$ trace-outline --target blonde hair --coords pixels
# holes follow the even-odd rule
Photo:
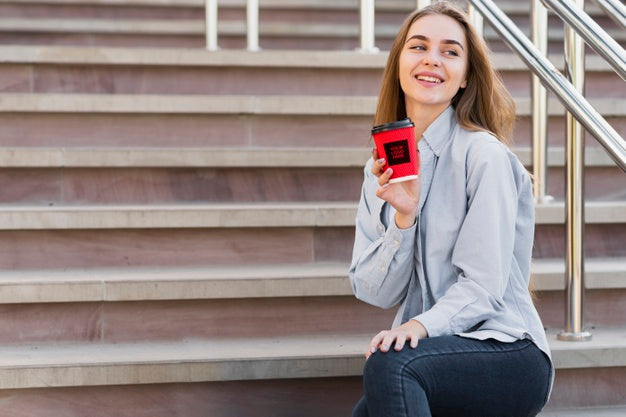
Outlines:
[[[481,130],[490,132],[504,143],[510,143],[515,117],[515,104],[511,96],[504,86],[500,77],[491,65],[489,58],[489,49],[482,38],[478,36],[464,11],[448,1],[441,1],[416,11],[407,17],[400,29],[392,45],[384,72],[375,115],[374,125],[395,121],[407,117],[404,93],[401,88],[399,78],[399,58],[411,25],[420,18],[429,15],[444,15],[452,18],[460,24],[466,36],[468,63],[466,88],[461,88],[451,101],[457,122],[463,127],[469,130]]]

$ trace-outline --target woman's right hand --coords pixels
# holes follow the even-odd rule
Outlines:
[[[371,171],[378,179],[380,187],[376,193],[377,197],[381,198],[395,208],[396,212],[395,221],[397,226],[402,229],[409,228],[414,224],[418,207],[421,188],[421,177],[414,180],[409,180],[396,183],[388,183],[393,171],[391,167],[384,171],[385,160],[379,157],[375,147],[372,153],[374,161]]]

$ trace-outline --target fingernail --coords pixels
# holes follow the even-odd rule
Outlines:
[[[381,349],[382,351],[386,351],[388,350],[388,346],[386,345],[382,345]]]
[[[383,158],[381,158],[377,160],[377,163],[381,165],[383,165],[385,161],[385,159]]]
[[[385,188],[384,189],[388,188],[390,184],[388,183],[386,183],[382,185],[381,188]]]
[[[371,352],[374,353],[376,352],[376,347],[372,346],[370,349]]]
[[[393,171],[392,168],[388,168],[386,171],[386,173],[391,173]]]

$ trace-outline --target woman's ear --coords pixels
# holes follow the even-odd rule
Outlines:
[[[467,79],[466,79],[460,84],[460,88],[462,89],[466,88],[467,84]]]

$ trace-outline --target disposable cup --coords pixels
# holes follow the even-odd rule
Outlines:
[[[414,125],[409,118],[401,120],[374,126],[371,131],[377,150],[379,158],[384,158],[386,162],[384,168],[385,171],[390,167],[394,170],[389,182],[394,183],[416,179],[419,173],[419,155],[416,148],[414,133]]]

